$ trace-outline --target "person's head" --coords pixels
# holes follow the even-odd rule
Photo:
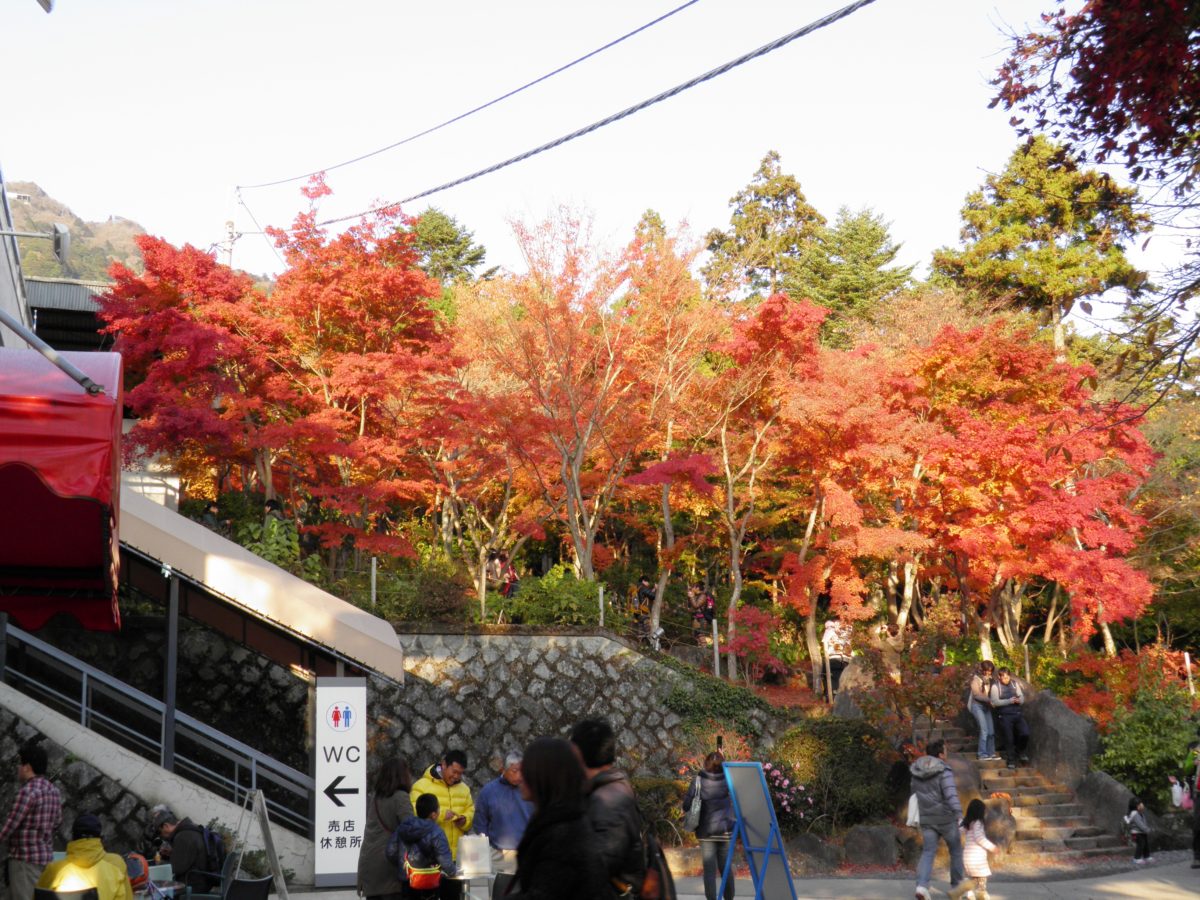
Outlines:
[[[995,664],[989,660],[984,660],[979,663],[979,670],[982,675],[986,677],[990,677],[994,674],[995,668]]]
[[[374,792],[377,797],[389,797],[400,791],[407,793],[411,790],[413,779],[408,763],[403,757],[395,756],[387,759],[381,766],[376,776],[374,787]]]
[[[435,819],[439,811],[439,803],[438,799],[435,795],[428,793],[418,796],[415,808],[415,813],[418,818],[425,819]]]
[[[514,786],[519,786],[522,778],[521,770],[523,755],[517,751],[512,751],[506,754],[504,761],[504,767],[500,775],[509,783]]]
[[[27,743],[18,750],[18,774],[20,781],[25,782],[36,776],[44,776],[48,767],[47,753],[40,744]]]
[[[584,774],[572,745],[561,738],[542,737],[534,740],[526,749],[521,765],[524,792],[539,811],[554,807],[577,808],[582,802]]]
[[[88,838],[101,838],[102,826],[100,819],[96,815],[84,813],[77,817],[72,826],[72,840],[78,840]]]
[[[448,750],[444,755],[440,764],[441,778],[446,785],[452,786],[461,782],[467,765],[467,757],[464,751],[458,750]]]
[[[650,586],[650,581],[649,576],[643,575],[638,578],[638,584],[641,586]]]
[[[929,743],[926,748],[926,755],[933,757],[943,757],[945,749],[944,740],[936,740]]]
[[[1008,668],[1002,667],[997,671],[997,676],[1002,683],[1007,684],[1011,681],[1012,672]]]
[[[1143,803],[1140,798],[1133,796],[1128,802],[1128,812],[1141,811],[1143,808]]]
[[[721,773],[724,760],[724,755],[719,751],[713,751],[706,755],[703,764],[704,771],[714,774]]]
[[[614,763],[616,755],[615,733],[610,723],[603,718],[589,718],[577,723],[571,731],[570,740],[578,749],[582,761],[588,769],[597,770],[609,767]]]
[[[962,823],[962,828],[967,829],[975,822],[984,822],[986,814],[986,807],[984,803],[981,799],[975,798],[968,805]]]
[[[161,807],[156,807],[152,814],[152,821],[156,832],[162,839],[170,839],[173,835],[178,825],[178,818],[170,808],[163,806]]]

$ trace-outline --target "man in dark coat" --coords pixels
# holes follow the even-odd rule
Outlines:
[[[910,767],[912,791],[917,796],[920,827],[923,839],[923,849],[917,870],[916,898],[927,900],[931,897],[929,890],[933,863],[939,838],[945,841],[950,853],[950,878],[952,890],[964,879],[963,849],[958,827],[963,815],[953,772],[945,760],[944,741],[936,740],[928,745],[925,756],[918,757]]]
[[[614,767],[616,753],[615,734],[610,724],[604,719],[586,719],[572,729],[570,739],[580,757],[587,780],[585,790],[588,802],[587,815],[596,837],[597,850],[612,884],[612,895],[617,896],[631,888],[635,894],[641,887],[645,876],[644,854],[641,836],[641,819],[634,793],[626,774]]]
[[[161,838],[167,842],[160,852],[169,858],[174,880],[187,885],[194,892],[207,892],[219,882],[219,873],[208,873],[209,860],[202,829],[193,823],[190,818],[178,819],[170,809],[162,809],[154,814],[154,823]]]

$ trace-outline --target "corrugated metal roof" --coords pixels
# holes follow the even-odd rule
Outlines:
[[[25,277],[25,291],[30,307],[34,309],[53,309],[86,312],[95,312],[99,308],[95,297],[109,289],[110,285],[105,282],[29,277]]]

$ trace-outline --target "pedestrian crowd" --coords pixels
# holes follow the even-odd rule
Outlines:
[[[501,773],[474,796],[462,778],[468,761],[461,750],[450,750],[414,780],[405,759],[391,758],[379,768],[368,803],[368,821],[358,863],[358,891],[369,900],[458,900],[471,869],[464,865],[464,847],[475,835],[487,840],[494,882],[492,896],[523,899],[570,897],[574,900],[611,900],[640,897],[655,862],[630,778],[616,766],[617,740],[609,721],[592,717],[575,724],[568,739],[541,736],[521,752],[511,751],[504,758]],[[706,839],[719,840],[717,824],[705,832]],[[704,802],[717,802],[709,791]],[[715,813],[710,821],[724,823]]]

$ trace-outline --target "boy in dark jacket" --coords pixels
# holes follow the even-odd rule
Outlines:
[[[442,887],[429,890],[419,890],[406,883],[404,896],[413,900],[428,900],[457,894],[458,884],[447,883],[447,877],[456,874],[456,868],[446,835],[438,824],[439,804],[437,797],[432,794],[423,794],[418,797],[415,809],[415,815],[401,822],[397,830],[407,849],[407,869],[427,869],[440,868],[442,875]]]

